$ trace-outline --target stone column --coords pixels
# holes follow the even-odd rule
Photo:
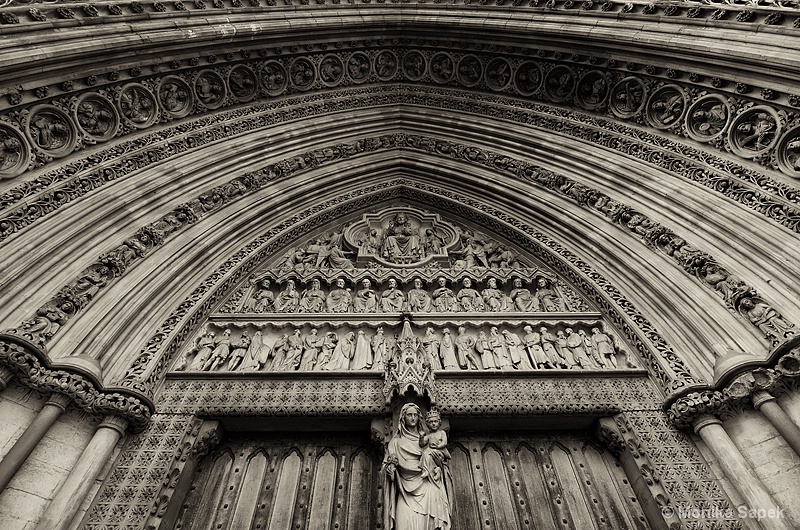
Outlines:
[[[796,454],[800,456],[800,428],[797,427],[777,402],[775,397],[765,391],[757,391],[752,398],[755,409],[760,411],[771,423],[786,441]]]
[[[117,416],[110,415],[105,417],[77,462],[64,482],[58,490],[36,526],[36,530],[67,530],[102,468],[107,462],[117,443],[124,434],[128,421]]]
[[[71,399],[63,394],[53,393],[50,398],[36,417],[6,455],[0,462],[0,492],[2,492],[19,469],[42,439],[52,425],[65,410]]]
[[[723,428],[720,420],[708,414],[701,414],[692,422],[695,433],[699,435],[714,455],[730,482],[741,495],[749,509],[778,510],[777,504]],[[766,530],[792,530],[792,527],[784,517],[762,518],[758,523]]]
[[[6,389],[13,376],[13,372],[8,368],[4,366],[0,368],[0,392]]]

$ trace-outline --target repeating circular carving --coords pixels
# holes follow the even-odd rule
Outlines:
[[[347,72],[350,79],[356,83],[361,83],[367,80],[371,72],[370,60],[367,54],[363,52],[356,52],[351,54],[347,62]]]
[[[602,106],[606,101],[610,91],[610,84],[608,78],[603,72],[596,70],[592,70],[583,75],[577,82],[576,91],[576,101],[582,107],[588,110],[595,110]]]
[[[643,109],[646,102],[646,88],[643,82],[639,78],[633,77],[627,77],[618,82],[611,91],[609,102],[610,108],[615,115],[624,118],[628,118],[636,115]]]
[[[511,84],[512,76],[512,70],[511,66],[507,60],[503,58],[498,57],[491,60],[487,65],[485,71],[485,81],[487,86],[492,90],[499,91],[503,90]]]
[[[436,82],[442,84],[450,82],[455,77],[455,62],[449,54],[443,52],[439,52],[434,55],[431,60],[430,69],[431,78]]]
[[[514,84],[518,92],[524,96],[531,96],[540,89],[543,77],[541,67],[533,61],[526,61],[519,66],[514,75]]]
[[[178,118],[185,116],[190,112],[193,106],[193,93],[187,82],[176,76],[167,76],[161,80],[157,90],[158,100],[163,110],[172,116]]]
[[[728,133],[728,140],[732,151],[742,157],[751,158],[764,154],[777,144],[782,129],[781,118],[773,108],[766,106],[755,106],[739,114],[732,123]]]
[[[425,75],[427,67],[426,61],[424,56],[420,51],[412,50],[406,53],[403,58],[402,65],[403,71],[407,78],[412,81],[416,81],[421,79]]]
[[[327,86],[334,86],[340,83],[344,75],[344,65],[341,59],[337,55],[329,54],[323,57],[319,65],[319,77],[323,84]]]
[[[225,83],[221,75],[214,71],[210,70],[203,70],[198,75],[194,82],[194,89],[195,95],[199,102],[209,109],[214,109],[220,107],[224,102],[227,94]]]
[[[547,97],[554,102],[564,102],[571,98],[574,92],[576,83],[576,78],[575,74],[571,68],[564,66],[556,66],[549,71],[546,75],[544,84]]]
[[[777,146],[776,153],[777,162],[780,169],[785,173],[795,178],[800,178],[800,124],[788,130],[784,136],[780,140]]]
[[[25,121],[25,131],[32,145],[45,154],[54,158],[63,157],[74,150],[77,140],[77,130],[67,114],[60,109],[51,105],[37,105],[31,109]]]
[[[237,65],[233,67],[228,75],[228,86],[232,95],[240,102],[244,102],[252,100],[256,95],[258,91],[258,82],[254,71],[249,67],[242,65]]]
[[[684,90],[680,87],[676,85],[667,85],[660,88],[653,93],[648,100],[645,115],[648,122],[654,127],[658,129],[667,129],[673,127],[682,122],[688,106],[688,99]]]
[[[396,55],[392,51],[384,50],[377,54],[375,58],[374,68],[376,74],[379,79],[385,81],[394,78],[398,69],[398,60]]]
[[[155,97],[149,89],[138,83],[131,83],[123,86],[119,94],[117,102],[119,112],[127,122],[137,128],[146,128],[153,124],[156,120],[158,115],[158,109]]]
[[[276,61],[268,61],[261,66],[259,70],[259,74],[261,85],[269,96],[276,96],[282,94],[286,89],[288,85],[288,78],[286,70],[280,62]]]
[[[77,99],[74,108],[74,119],[81,131],[91,138],[97,141],[105,141],[114,137],[118,129],[120,119],[117,111],[109,100],[99,94],[93,93],[89,93],[81,96]]]
[[[19,132],[8,126],[0,124],[0,180],[15,177],[25,170],[28,164],[31,154],[27,143]]]
[[[289,78],[293,86],[301,90],[306,90],[312,87],[315,80],[315,68],[309,59],[305,58],[297,58],[291,63],[289,70]]]
[[[699,98],[690,108],[685,117],[685,122],[687,133],[692,139],[702,142],[709,142],[715,140],[723,135],[731,118],[731,110],[727,101],[719,95],[710,95]]]
[[[459,60],[457,71],[458,80],[463,86],[470,87],[477,85],[481,81],[483,73],[483,66],[480,60],[475,55],[465,55]]]

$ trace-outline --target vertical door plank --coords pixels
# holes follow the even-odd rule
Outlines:
[[[608,451],[596,455],[600,461],[598,464],[597,469],[602,465],[609,478],[608,486],[609,492],[615,492],[609,494],[609,498],[612,502],[613,508],[608,509],[613,513],[623,513],[631,523],[631,527],[637,530],[649,530],[650,526],[638,501],[635,494],[627,480],[625,473],[617,459]]]
[[[252,526],[257,529],[264,530],[267,528],[267,522],[273,509],[273,501],[278,479],[282,450],[273,444],[268,447],[275,452],[269,460],[269,466],[265,473],[257,502],[256,509]]]
[[[349,486],[347,509],[347,530],[364,530],[375,527],[374,503],[373,498],[378,494],[378,502],[382,503],[383,490],[378,490],[373,487],[373,475],[374,463],[365,450],[359,450],[352,459]]]
[[[256,508],[256,504],[261,490],[261,486],[267,466],[267,457],[262,450],[257,450],[247,463],[245,472],[242,478],[241,485],[231,521],[230,528],[237,530],[245,530],[250,528]]]
[[[475,504],[479,507],[480,518],[479,525],[473,528],[482,528],[486,530],[493,530],[494,517],[491,506],[490,495],[490,490],[487,481],[487,476],[485,472],[485,466],[483,462],[482,453],[483,442],[477,442],[473,441],[465,444],[470,452],[470,460],[472,475],[478,502]]]
[[[491,443],[484,451],[484,459],[486,474],[494,515],[495,529],[500,530],[518,530],[520,527],[516,516],[516,512],[507,475],[506,476],[503,454]]]
[[[577,479],[583,490],[583,497],[591,515],[596,527],[603,530],[629,530],[628,521],[624,518],[613,518],[609,515],[607,503],[609,493],[606,488],[609,479],[601,474],[596,476],[593,472],[598,462],[591,459],[592,455],[599,456],[597,452],[590,446],[586,446],[570,453]],[[601,466],[605,472],[605,465],[600,461]]]
[[[505,454],[504,460],[506,467],[506,471],[514,505],[517,513],[517,518],[520,522],[520,529],[527,530],[532,528],[531,523],[532,518],[526,490],[523,479],[521,475],[521,467],[518,458],[517,451],[513,447],[512,442],[507,441],[502,444]]]
[[[576,527],[584,530],[595,529],[596,527],[583,497],[581,485],[578,481],[569,449],[558,444],[553,444],[551,451],[551,457],[554,469],[561,485],[564,496],[564,500],[567,509],[574,519]],[[572,441],[567,440],[568,443]]]
[[[317,530],[329,530],[330,526],[333,506],[334,489],[337,475],[337,461],[335,456],[329,451],[325,451],[317,460],[313,480],[313,488],[310,500],[310,514],[307,528]]]
[[[549,496],[545,487],[540,466],[532,449],[526,444],[521,444],[517,453],[523,481],[527,495],[531,516],[534,522],[533,527],[539,530],[556,530],[552,508],[553,501]]]
[[[229,450],[225,450],[214,463],[209,473],[207,485],[204,491],[195,517],[192,521],[192,530],[209,530],[215,527],[216,513],[226,489],[230,473],[233,463],[233,456]]]
[[[298,451],[294,450],[285,457],[281,467],[275,494],[273,507],[268,528],[270,530],[290,530],[292,523],[292,516],[295,505],[298,488],[298,483],[301,472],[302,458]]]
[[[567,505],[565,501],[565,496],[554,465],[551,455],[552,447],[545,448],[540,446],[540,454],[542,463],[543,475],[545,479],[546,487],[552,500],[551,508],[555,516],[556,522],[559,528],[568,529],[578,528],[575,523]]]
[[[477,529],[483,527],[479,519],[477,508],[477,501],[468,450],[456,445],[451,451],[452,458],[450,465],[453,482],[453,489],[454,499],[450,499],[453,529]]]

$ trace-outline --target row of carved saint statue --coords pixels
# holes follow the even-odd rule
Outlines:
[[[421,278],[414,279],[413,288],[406,293],[399,289],[397,280],[389,278],[386,289],[375,290],[370,279],[361,279],[361,288],[354,291],[347,287],[344,279],[338,279],[335,286],[326,293],[322,290],[320,280],[315,278],[307,289],[299,292],[293,279],[286,280],[283,290],[275,294],[268,278],[252,279],[250,289],[241,306],[233,312],[256,313],[392,313],[408,312],[417,313],[440,312],[558,312],[567,310],[563,298],[548,279],[540,277],[535,280],[536,288],[532,291],[526,287],[523,278],[514,278],[512,289],[507,293],[499,289],[496,278],[489,278],[484,289],[479,291],[474,288],[472,279],[463,277],[459,291],[452,290],[443,276],[437,279],[437,287],[429,292],[424,288]]]
[[[464,326],[459,327],[455,337],[446,326],[439,336],[433,327],[428,327],[422,340],[424,358],[420,364],[429,364],[433,370],[474,370],[595,369],[633,367],[624,351],[617,347],[613,337],[594,326],[590,333],[578,327],[553,330],[543,326],[536,330],[526,324],[522,336],[509,329],[500,330],[494,326],[487,332],[481,329],[476,335],[468,333]],[[333,331],[321,332],[313,327],[304,337],[300,329],[282,335],[269,347],[260,329],[251,336],[245,329],[235,341],[230,329],[225,329],[219,338],[211,330],[201,335],[190,350],[182,356],[175,371],[305,371],[384,370],[387,362],[396,364],[399,353],[396,336],[385,335],[383,327],[378,327],[374,335],[368,337],[364,330],[348,331],[342,336]]]

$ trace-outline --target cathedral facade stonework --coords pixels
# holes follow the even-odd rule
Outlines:
[[[792,2],[455,1],[224,0],[74,3],[0,0],[0,527],[10,530],[335,529],[790,529],[800,526],[800,390],[800,259],[800,91],[797,86],[800,9]]]

